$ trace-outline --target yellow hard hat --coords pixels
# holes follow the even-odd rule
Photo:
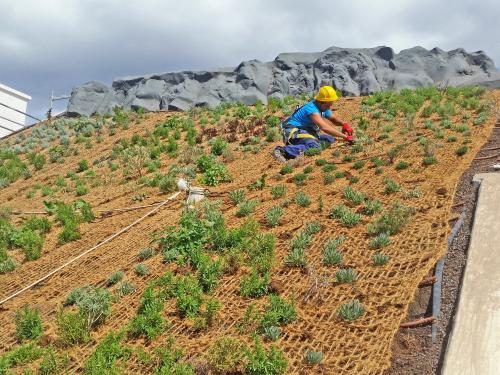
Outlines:
[[[330,86],[324,86],[319,89],[319,90],[318,94],[314,97],[315,99],[321,102],[332,102],[338,100],[338,97],[334,88]]]

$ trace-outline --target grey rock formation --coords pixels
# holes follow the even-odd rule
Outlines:
[[[414,47],[395,54],[391,47],[383,47],[356,49],[333,47],[317,53],[281,53],[271,62],[261,62],[257,60],[244,61],[235,68],[220,69],[212,71],[189,71],[155,74],[133,77],[125,77],[114,80],[111,87],[98,82],[90,82],[74,88],[68,106],[68,113],[72,115],[87,115],[110,112],[115,105],[133,109],[141,107],[149,111],[168,110],[186,111],[196,106],[214,107],[226,101],[254,104],[258,101],[266,103],[269,96],[281,98],[287,95],[311,94],[323,85],[331,85],[350,96],[366,95],[377,91],[430,86],[440,83],[452,86],[480,84],[496,88],[500,79],[500,73],[490,58],[482,51],[471,53],[458,49],[446,52],[438,48],[427,50],[421,47]]]

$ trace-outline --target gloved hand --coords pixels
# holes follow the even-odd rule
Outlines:
[[[353,134],[353,130],[347,122],[342,124],[342,131],[343,133],[349,135],[347,136],[352,136]]]
[[[347,135],[345,139],[345,141],[352,145],[355,142],[353,136],[351,135]]]

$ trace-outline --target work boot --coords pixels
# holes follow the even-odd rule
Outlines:
[[[273,157],[280,162],[285,163],[286,161],[285,154],[284,156],[284,151],[278,147],[277,147],[273,150],[272,155]]]

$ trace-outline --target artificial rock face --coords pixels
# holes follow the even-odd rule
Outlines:
[[[500,81],[500,73],[490,58],[482,51],[468,53],[461,48],[446,52],[436,47],[430,50],[418,47],[403,50],[396,55],[390,47],[355,49],[332,47],[317,53],[282,53],[273,62],[261,62],[257,60],[245,61],[233,69],[221,69],[213,71],[189,71],[114,79],[111,87],[94,81],[73,88],[67,110],[69,115],[86,115],[109,112],[117,105],[128,109],[143,108],[149,111],[166,110],[176,110],[185,111],[196,106],[214,107],[223,102],[241,102],[245,104],[253,104],[259,101],[266,103],[269,96],[281,98],[288,95],[311,94],[324,85],[330,85],[350,96],[366,95],[377,91],[396,90],[429,86],[441,83],[451,86],[483,84],[488,87],[497,87]]]

